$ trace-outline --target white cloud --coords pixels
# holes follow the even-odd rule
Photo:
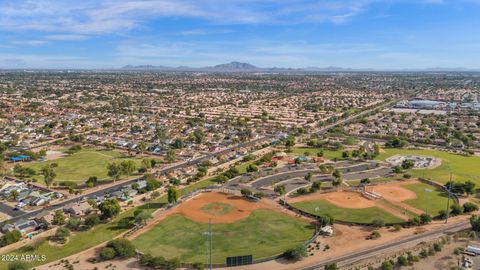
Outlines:
[[[69,34],[59,34],[55,35],[49,35],[45,37],[45,38],[49,40],[62,41],[80,40],[84,40],[89,38],[89,36],[87,35]]]
[[[63,1],[43,0],[4,0],[0,5],[0,29],[11,31],[19,30],[30,31],[62,32],[66,34],[100,34],[121,32],[144,27],[146,21],[160,17],[179,17],[200,18],[215,24],[247,24],[270,23],[294,23],[308,21],[327,21],[335,23],[342,23],[350,19],[363,11],[365,7],[375,0],[346,0],[342,1],[320,0],[313,3],[307,0],[295,0],[291,1],[281,0],[202,0],[92,0],[79,1],[67,0]]]

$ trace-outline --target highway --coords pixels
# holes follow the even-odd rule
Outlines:
[[[356,252],[351,253],[334,259],[330,259],[316,263],[307,267],[299,268],[301,270],[307,270],[324,269],[324,266],[333,263],[337,263],[337,266],[342,266],[349,265],[358,261],[372,257],[384,255],[387,252],[397,250],[404,248],[411,247],[421,242],[432,240],[445,234],[462,231],[471,228],[469,221],[465,221],[463,222],[447,225],[438,229],[419,234],[413,235],[397,241],[387,243]]]

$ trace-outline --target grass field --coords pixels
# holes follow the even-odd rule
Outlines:
[[[87,148],[68,156],[53,160],[38,162],[28,163],[24,166],[32,168],[38,173],[39,173],[42,167],[48,164],[57,163],[58,167],[55,170],[57,174],[55,181],[58,182],[68,181],[82,183],[86,181],[89,177],[94,176],[98,177],[100,179],[110,179],[107,175],[107,165],[111,162],[120,162],[128,158],[122,158],[122,154],[117,151],[109,151],[99,150],[91,148]],[[43,183],[43,176],[39,174],[33,177]],[[132,159],[139,165],[141,159]]]
[[[323,151],[323,157],[327,159],[341,158],[342,154],[343,151],[339,150],[338,151],[326,150],[318,148],[300,147],[296,147],[292,148],[292,153],[296,155],[304,155],[306,152],[310,154],[310,156],[314,157],[316,156],[318,152]]]
[[[412,191],[416,193],[418,198],[404,201],[404,203],[408,204],[433,216],[436,216],[440,210],[445,210],[448,198],[446,194],[432,186],[424,183],[419,183],[415,184],[411,184],[401,186]]]
[[[424,177],[440,183],[445,183],[449,180],[451,172],[454,181],[459,181],[463,182],[467,180],[471,180],[480,186],[480,157],[476,156],[469,157],[435,150],[419,150],[397,149],[386,149],[376,158],[382,160],[395,155],[415,155],[434,156],[441,159],[442,163],[439,167],[432,169],[418,169],[410,170],[410,174],[415,177]]]
[[[20,250],[10,253],[13,254],[45,254],[47,258],[45,262],[36,262],[31,265],[33,266],[37,266],[61,259],[88,249],[110,240],[114,237],[117,236],[126,231],[127,230],[117,227],[117,222],[121,219],[127,217],[132,217],[135,210],[141,209],[151,213],[153,212],[167,203],[167,196],[165,195],[154,201],[138,207],[132,208],[122,213],[110,223],[99,225],[88,231],[75,232],[75,234],[69,237],[69,241],[60,248],[57,246],[52,246],[46,241],[39,245],[34,251],[24,252]],[[179,190],[179,196],[183,195],[198,189],[215,184],[214,179],[205,179],[187,187]],[[0,269],[2,270],[7,269],[8,263],[0,260]]]
[[[269,210],[262,209],[254,211],[247,219],[231,224],[212,224],[213,240],[213,263],[225,263],[226,256],[248,255],[252,254],[254,259],[258,259],[279,254],[290,248],[303,243],[313,235],[313,227],[306,222]],[[208,240],[207,236],[208,224],[204,223],[196,223],[181,215],[174,215],[166,219],[147,232],[135,239],[134,243],[139,250],[157,256],[161,255],[168,259],[177,257],[184,262],[207,262]]]
[[[317,200],[313,201],[306,201],[294,203],[291,205],[294,207],[314,215],[330,214],[338,221],[350,222],[366,224],[371,224],[374,220],[378,219],[382,219],[386,223],[399,223],[403,222],[403,220],[377,207],[361,208],[357,209],[345,208],[341,208],[334,205],[328,202],[321,200]]]

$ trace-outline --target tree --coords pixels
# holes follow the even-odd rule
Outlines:
[[[321,226],[324,227],[322,226],[332,225],[334,222],[335,221],[333,216],[329,214],[323,214],[325,215],[321,215],[317,216],[317,219]]]
[[[226,175],[221,174],[219,175],[215,178],[215,181],[220,184],[224,184],[228,182],[228,177],[224,176]]]
[[[22,234],[19,230],[15,230],[6,233],[2,236],[0,238],[0,247],[3,247],[19,241],[22,239]]]
[[[336,169],[335,169],[332,174],[332,176],[336,179],[340,179],[342,176],[340,170]]]
[[[161,186],[161,183],[159,182],[155,179],[149,179],[148,181],[147,179],[146,186],[146,190],[149,191],[153,191],[157,189]]]
[[[178,198],[178,192],[176,188],[172,186],[170,188],[169,186],[168,193],[168,201],[170,204],[175,203],[177,202]]]
[[[453,216],[455,216],[463,214],[463,207],[461,205],[457,204],[453,204],[452,206],[451,204],[451,210],[450,214]]]
[[[168,136],[168,130],[164,127],[157,126],[155,129],[155,136],[158,141],[161,142],[166,140]]]
[[[401,167],[405,170],[407,170],[413,168],[415,164],[414,163],[412,160],[406,159],[407,160],[403,160]]]
[[[111,218],[116,216],[120,213],[121,209],[121,208],[118,202],[115,198],[111,198],[113,199],[108,199],[99,204],[99,206],[98,207],[101,213],[103,218],[106,219]]]
[[[53,183],[56,176],[56,172],[54,171],[53,166],[49,165],[45,165],[41,170],[41,174],[43,175],[45,184],[48,186],[46,187],[50,187],[52,183]]]
[[[480,232],[480,216],[474,215],[473,214],[470,218],[470,223],[472,227],[472,230],[478,232]]]
[[[311,182],[312,178],[312,176],[313,176],[311,172],[309,172],[305,175],[304,179],[309,182]]]
[[[424,224],[428,224],[432,221],[432,217],[426,213],[422,213],[420,216],[420,220],[421,224],[426,225]]]
[[[292,147],[295,145],[295,137],[291,136],[288,136],[285,140],[285,145],[287,148]]]
[[[116,257],[116,251],[112,248],[110,247],[106,247],[102,249],[100,253],[100,256],[102,260],[110,260]]]
[[[174,150],[172,149],[168,149],[166,155],[166,159],[169,163],[173,163],[176,159],[176,154]]]
[[[56,210],[54,214],[54,216],[52,220],[52,224],[55,225],[61,225],[65,224],[65,217],[62,210]]]
[[[98,183],[98,178],[95,176],[91,176],[93,177],[89,177],[87,181],[86,180],[86,184],[90,187],[93,187],[97,185]]]
[[[337,270],[338,268],[336,263],[331,263],[333,264],[329,264],[325,265],[324,269],[327,270]]]
[[[59,242],[61,243],[65,243],[69,235],[70,237],[70,230],[67,228],[63,227],[59,227],[56,232],[54,236],[53,235],[54,240]]]
[[[12,201],[16,201],[19,195],[19,192],[16,190],[11,190],[9,194],[8,199]]]
[[[121,171],[121,173],[127,176],[128,178],[136,169],[136,165],[134,161],[132,160],[125,160],[120,163]]]
[[[403,169],[402,171],[402,167],[398,166],[394,166],[396,167],[393,167],[393,172],[396,174],[402,173]]]
[[[122,174],[122,168],[118,163],[112,162],[107,165],[107,169],[108,171],[107,173],[109,177],[110,177],[115,181],[119,180]]]
[[[307,250],[305,246],[303,245],[299,245],[295,247],[287,250],[283,253],[283,255],[287,260],[296,261],[301,259],[307,256]]]
[[[312,183],[310,190],[312,192],[316,192],[316,191],[320,190],[322,183],[321,181],[316,181]]]
[[[250,164],[246,167],[246,171],[250,173],[255,172],[259,171],[258,170],[257,166],[253,165],[255,164]]]
[[[376,219],[372,221],[372,225],[378,228],[386,226],[385,225],[385,221],[382,219]]]
[[[69,219],[66,226],[70,229],[73,230],[77,230],[79,229],[81,224],[81,220],[78,218],[73,218],[73,217]]]
[[[241,190],[241,194],[244,196],[251,196],[253,193],[250,189],[246,188],[242,188]]]
[[[115,252],[115,257],[124,258],[133,257],[136,255],[136,251],[135,247],[128,239],[124,238],[120,238],[118,239],[114,239],[107,243],[107,247],[113,248]]]
[[[152,218],[152,215],[149,213],[145,211],[140,211],[134,214],[135,223],[138,225],[145,225],[148,220]]]
[[[285,194],[286,192],[286,188],[284,184],[277,184],[279,185],[275,185],[274,190],[274,191],[280,195],[280,196]]]
[[[364,178],[362,179],[361,179],[360,183],[363,185],[367,185],[371,183],[369,182],[371,182],[369,178]]]
[[[137,148],[141,155],[142,157],[147,148],[147,144],[143,141],[142,141],[138,143]]]
[[[476,184],[469,180],[467,180],[464,184],[464,189],[467,194],[472,195],[475,193],[475,188]]]
[[[476,211],[480,210],[479,209],[478,205],[475,204],[470,202],[467,202],[463,204],[464,213],[468,213]]]
[[[389,261],[384,261],[382,264],[381,269],[384,270],[393,270],[393,264]]]
[[[28,263],[20,261],[13,261],[8,264],[8,270],[28,270],[30,269],[30,265],[29,267]]]
[[[399,256],[397,260],[398,264],[401,266],[406,266],[408,265],[408,261],[406,257],[404,256]]]
[[[84,223],[87,228],[91,228],[99,224],[100,224],[100,217],[96,215],[91,215],[86,217]]]

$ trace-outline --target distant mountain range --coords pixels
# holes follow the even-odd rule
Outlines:
[[[235,61],[233,62],[211,66],[197,68],[185,66],[173,67],[164,66],[142,65],[135,66],[131,65],[128,65],[121,68],[123,70],[137,70],[146,71],[150,70],[161,71],[199,71],[226,72],[283,72],[306,71],[321,72],[344,71],[374,71],[370,69],[350,69],[338,67],[328,67],[322,68],[318,67],[296,68],[281,68],[277,67],[263,68],[258,67],[248,63],[237,62]]]
[[[202,67],[198,68],[186,66],[171,67],[167,66],[141,65],[136,66],[128,65],[121,68],[121,70],[140,71],[175,71],[182,72],[180,71],[203,72],[234,72],[257,73],[267,72],[271,73],[292,72],[370,72],[381,71],[404,72],[478,72],[480,69],[472,69],[457,67],[459,68],[440,68],[440,67],[420,69],[372,69],[366,68],[362,69],[346,68],[333,66],[325,67],[286,68],[274,67],[264,68],[258,67],[251,64],[233,61],[229,63],[221,64],[213,66]]]

